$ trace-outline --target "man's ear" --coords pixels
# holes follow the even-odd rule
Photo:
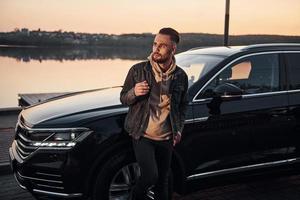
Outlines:
[[[176,51],[177,47],[176,43],[175,45],[174,43],[172,46],[172,54],[174,55]]]

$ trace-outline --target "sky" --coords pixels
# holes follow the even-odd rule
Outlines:
[[[156,33],[161,27],[173,27],[181,33],[186,33],[191,32],[202,33],[223,34],[224,30],[225,0],[115,0],[24,0],[0,0],[0,32],[12,31],[16,28],[28,28],[36,31],[39,27],[41,30],[52,31],[58,30],[79,32],[94,33],[120,34],[125,33]],[[230,22],[229,35],[254,34],[300,35],[300,0],[230,0]]]

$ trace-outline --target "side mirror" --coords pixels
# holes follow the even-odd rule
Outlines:
[[[229,83],[224,83],[219,85],[213,90],[213,91],[216,96],[222,98],[222,100],[229,100],[240,99],[242,98],[243,90],[237,86],[233,84]]]

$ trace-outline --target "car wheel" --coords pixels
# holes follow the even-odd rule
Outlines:
[[[127,199],[132,188],[136,182],[140,175],[140,169],[136,161],[134,156],[134,152],[128,150],[120,153],[112,157],[106,162],[98,173],[96,179],[93,191],[92,199],[95,200],[127,200]],[[147,195],[150,200],[154,198],[153,186],[148,189]]]

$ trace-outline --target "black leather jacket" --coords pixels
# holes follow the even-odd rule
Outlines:
[[[154,74],[152,67],[149,61],[146,61],[135,64],[129,70],[122,89],[120,95],[120,100],[123,105],[128,105],[129,109],[128,113],[125,119],[124,128],[134,139],[139,139],[147,127],[147,122],[149,115],[149,94],[151,91],[152,82],[155,81]],[[169,115],[171,123],[173,135],[174,137],[178,132],[182,133],[184,125],[186,109],[188,102],[187,96],[188,82],[188,78],[186,73],[180,67],[176,66],[174,73],[173,79],[170,85],[169,92],[172,94],[171,97],[170,113]],[[139,96],[135,96],[134,89],[136,83],[144,81],[145,79],[148,83],[150,88],[150,92],[145,95]]]

